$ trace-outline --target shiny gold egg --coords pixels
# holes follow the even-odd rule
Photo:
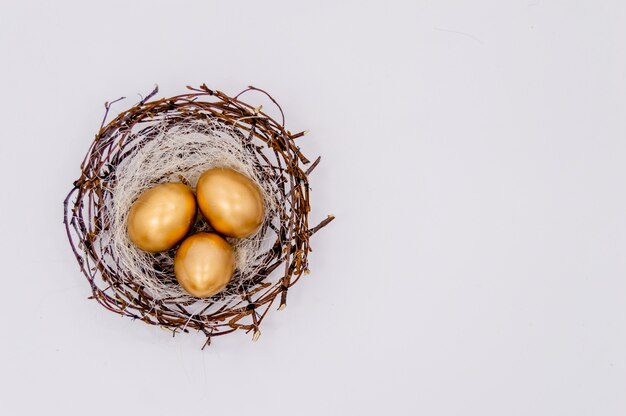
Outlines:
[[[128,218],[127,230],[130,240],[141,249],[150,252],[158,252],[165,251],[171,248],[185,236],[193,224],[196,216],[196,202],[192,190],[187,186],[181,183],[163,183],[155,186],[142,193],[131,207]]]
[[[262,223],[265,214],[263,197],[260,189],[250,178],[232,169],[224,168],[213,168],[203,173],[198,181],[196,190],[198,205],[202,213],[213,228],[218,232],[227,236],[241,238],[249,236],[258,230]]]
[[[200,232],[190,236],[183,241],[177,251],[174,260],[174,270],[176,278],[182,287],[193,296],[204,298],[217,294],[224,289],[232,277],[235,266],[235,256],[232,246],[223,238],[217,234],[213,233]]]

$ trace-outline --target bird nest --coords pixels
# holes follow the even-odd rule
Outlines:
[[[198,88],[187,87],[189,92],[174,97],[152,100],[158,89],[107,123],[107,117],[112,103],[105,103],[106,112],[100,128],[81,166],[81,174],[64,201],[64,222],[72,249],[91,286],[93,298],[110,311],[171,330],[173,334],[198,330],[206,336],[206,347],[213,337],[241,330],[252,332],[254,341],[260,336],[259,327],[273,304],[278,303],[278,309],[285,308],[288,290],[309,270],[307,257],[310,250],[310,237],[332,220],[332,215],[314,227],[308,225],[309,201],[308,176],[320,161],[319,157],[311,163],[301,152],[295,141],[305,132],[293,134],[284,128],[284,113],[276,101],[264,91],[251,86],[233,98],[203,85]],[[145,253],[130,242],[126,230],[128,212],[134,200],[145,190],[159,183],[177,181],[194,188],[201,173],[212,167],[228,167],[242,172],[256,183],[264,196],[265,218],[259,232],[242,239],[228,239],[235,251],[236,263],[235,273],[225,290],[211,298],[196,298],[185,292],[176,281],[172,262],[177,248],[161,253]],[[263,112],[261,106],[253,106],[243,101],[241,96],[253,93],[262,94],[276,106],[280,122]],[[209,223],[199,215],[190,233],[211,230]]]

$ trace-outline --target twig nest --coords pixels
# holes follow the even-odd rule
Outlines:
[[[305,133],[291,133],[285,129],[282,109],[266,92],[252,87],[233,97],[201,85],[185,94],[151,101],[157,89],[140,102],[108,122],[104,121],[81,166],[81,173],[64,202],[66,227],[70,243],[82,271],[89,281],[95,299],[108,310],[177,332],[194,329],[206,335],[208,344],[212,337],[240,330],[260,334],[259,327],[273,303],[281,309],[286,305],[287,292],[308,269],[309,238],[332,220],[330,216],[314,227],[308,227],[309,193],[308,176],[319,162],[319,157],[312,164],[302,153],[295,141]],[[259,106],[246,103],[240,97],[252,93],[269,98],[276,106],[280,121],[263,112]],[[195,188],[202,215],[195,215],[196,208],[189,194]],[[158,203],[165,193],[174,195],[171,205]],[[155,222],[150,220],[157,213],[165,218]],[[215,193],[220,193],[221,204],[214,203]]]

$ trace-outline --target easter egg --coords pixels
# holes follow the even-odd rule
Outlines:
[[[263,222],[265,211],[263,196],[261,190],[256,183],[246,176],[235,170],[227,168],[213,168],[203,173],[199,178],[196,189],[197,199],[200,210],[211,226],[218,232],[226,236],[232,237],[243,238],[251,235],[257,231]]]
[[[150,252],[159,252],[169,250],[179,242],[188,232],[195,220],[196,214],[196,202],[192,190],[187,186],[181,183],[163,183],[155,186],[142,193],[132,205],[128,214],[127,230],[130,240],[140,249]]]
[[[227,285],[233,274],[235,266],[235,256],[232,246],[223,238],[217,234],[213,233],[200,232],[187,237],[178,248],[174,258],[174,268],[175,276],[180,285],[191,295],[202,298],[212,296],[223,290]]]

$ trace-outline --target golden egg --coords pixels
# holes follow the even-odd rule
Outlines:
[[[235,266],[235,256],[232,246],[222,237],[214,233],[201,232],[190,236],[183,241],[177,251],[174,260],[174,269],[176,278],[180,284],[187,292],[196,297],[209,297],[218,293],[224,289],[232,277]]]
[[[127,230],[130,240],[141,249],[150,252],[158,252],[165,251],[171,248],[185,236],[193,224],[196,216],[196,202],[192,190],[187,186],[181,183],[165,183],[157,185],[141,194],[131,207],[128,218]]]
[[[232,169],[224,168],[213,168],[203,173],[198,181],[196,190],[198,205],[202,213],[213,228],[218,232],[227,236],[241,238],[249,236],[258,230],[262,223],[265,214],[263,197],[260,189],[250,178]]]

